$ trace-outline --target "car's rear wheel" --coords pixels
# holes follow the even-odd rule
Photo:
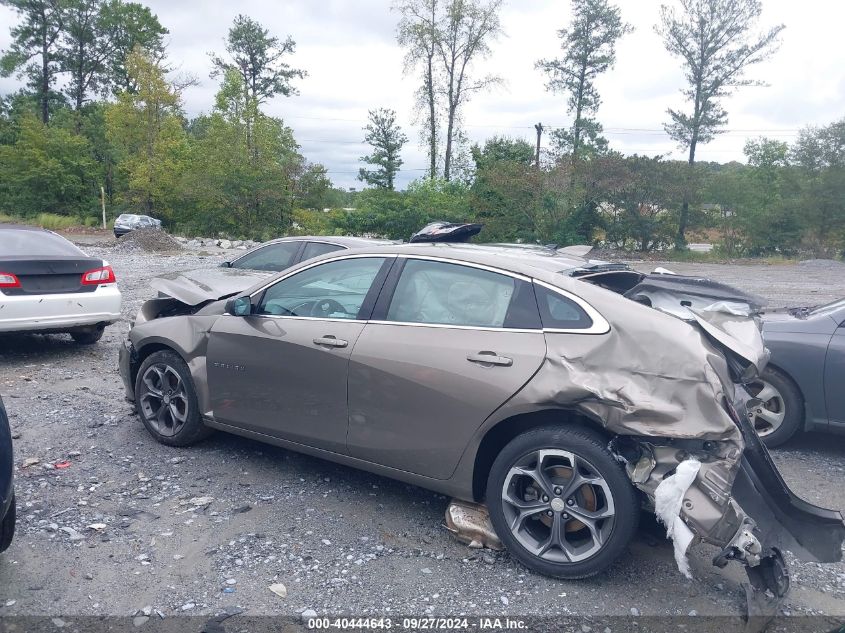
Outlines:
[[[761,402],[757,405],[749,409],[749,418],[760,438],[770,448],[782,445],[792,438],[800,429],[804,421],[804,405],[801,393],[789,377],[774,367],[767,367],[759,378],[747,386],[749,393]]]
[[[71,336],[76,343],[86,345],[97,343],[102,338],[104,331],[104,327],[94,327],[87,329],[75,330],[70,332]]]
[[[0,552],[3,552],[10,547],[15,532],[16,516],[16,502],[14,494],[12,500],[6,515],[0,523]]]
[[[547,575],[569,579],[585,578],[603,572],[621,555],[636,531],[640,511],[636,492],[623,469],[606,448],[607,442],[598,434],[582,428],[555,426],[533,429],[518,436],[502,449],[492,466],[487,485],[487,505],[496,532],[513,556],[529,568]]]
[[[183,359],[173,351],[163,350],[152,354],[144,360],[139,369],[136,380],[135,395],[138,412],[145,426],[157,441],[170,446],[186,446],[197,442],[208,436],[213,431],[204,425],[201,418],[195,389],[189,369]]]

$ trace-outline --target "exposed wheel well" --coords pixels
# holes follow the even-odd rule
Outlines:
[[[178,354],[178,351],[172,347],[162,343],[149,343],[139,350],[137,350],[136,356],[130,364],[131,385],[133,386],[133,392],[137,376],[138,371],[142,363],[151,355],[156,352],[167,350]]]
[[[597,431],[609,440],[613,437],[601,424],[590,418],[575,411],[564,409],[547,409],[513,416],[502,421],[489,430],[482,440],[476,455],[473,473],[473,496],[476,501],[482,501],[485,496],[487,480],[493,463],[503,447],[520,434],[533,428],[550,424],[585,427]]]

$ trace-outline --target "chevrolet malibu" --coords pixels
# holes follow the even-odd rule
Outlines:
[[[682,572],[689,542],[699,540],[719,546],[715,564],[743,563],[754,587],[783,596],[789,583],[781,550],[812,561],[839,561],[845,526],[838,512],[815,507],[796,497],[783,481],[745,414],[753,400],[743,387],[765,366],[767,355],[760,336],[756,298],[709,280],[588,265],[588,261],[552,250],[446,244],[377,246],[328,254],[259,281],[239,295],[220,300],[206,287],[206,302],[180,301],[177,293],[145,302],[121,351],[120,366],[126,390],[147,430],[164,445],[183,446],[200,441],[216,428],[413,483],[465,501],[486,503],[494,529],[514,557],[533,570],[560,578],[582,578],[603,571],[621,555],[635,532],[641,507],[651,508],[670,529]]]
[[[102,259],[90,257],[66,239],[50,231],[34,227],[0,224],[0,332],[69,333],[77,343],[92,344],[100,339],[106,326],[118,320],[121,314],[121,296],[113,269]]]

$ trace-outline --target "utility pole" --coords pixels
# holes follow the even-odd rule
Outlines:
[[[538,123],[534,126],[537,133],[536,147],[535,152],[535,165],[538,170],[540,167],[540,151],[541,139],[542,133],[544,129],[542,123]]]
[[[107,228],[106,212],[105,199],[105,193],[104,188],[105,187],[101,186],[101,194],[102,216],[102,228],[105,229]]]

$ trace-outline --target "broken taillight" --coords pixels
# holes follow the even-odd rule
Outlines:
[[[114,283],[117,281],[113,270],[111,266],[105,266],[83,273],[81,281],[82,285],[94,285]]]
[[[0,288],[20,288],[21,284],[18,278],[15,274],[10,273],[0,272]]]

